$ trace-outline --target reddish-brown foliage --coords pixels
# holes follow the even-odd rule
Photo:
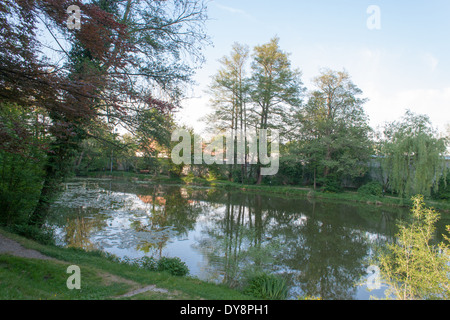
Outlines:
[[[114,110],[116,117],[127,113],[123,102],[137,100],[162,111],[174,108],[170,103],[161,101],[145,94],[139,94],[135,91],[126,71],[128,66],[133,64],[131,55],[135,50],[128,38],[127,27],[111,14],[94,5],[72,0],[1,0],[0,5],[0,103],[16,104],[24,108],[42,108],[53,120],[50,132],[57,137],[72,136],[74,127],[98,120],[104,106],[108,106],[109,110]],[[42,52],[43,47],[37,34],[43,31],[48,31],[62,48],[52,48],[57,51],[64,51],[60,42],[67,42],[82,49],[84,55],[88,51],[89,59],[73,62],[78,56],[71,56],[69,52],[64,52],[65,62],[52,61],[43,57]],[[78,30],[68,30],[67,25],[67,8],[71,5],[78,5],[81,10],[82,29]],[[14,139],[5,128],[0,127],[0,136],[1,148],[8,149],[6,141]],[[26,132],[17,127],[15,135],[24,137]]]

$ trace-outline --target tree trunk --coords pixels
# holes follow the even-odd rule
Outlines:
[[[73,158],[78,150],[79,147],[82,140],[82,134],[79,133],[74,136],[67,137],[62,139],[58,139],[52,143],[50,148],[47,153],[47,162],[45,166],[45,175],[43,184],[38,202],[28,220],[28,224],[33,226],[42,227],[44,223],[51,205],[59,190],[61,184],[73,168]]]
[[[331,147],[329,146],[327,146],[327,151],[325,159],[327,160],[331,160]],[[329,174],[330,169],[329,168],[327,164],[324,169],[324,178],[326,178]]]
[[[314,190],[316,190],[316,168],[314,168],[314,177],[313,175],[314,183]]]
[[[29,218],[28,224],[40,228],[42,227],[51,205],[53,196],[55,193],[56,186],[52,181],[52,174],[47,171],[46,177],[44,181],[38,203],[35,208],[33,212]]]
[[[77,161],[75,169],[76,172],[79,173],[79,169],[85,153],[85,150],[83,150],[80,155]]]
[[[257,172],[257,179],[256,184],[259,185],[262,183],[261,167],[260,163],[259,165],[258,163]]]

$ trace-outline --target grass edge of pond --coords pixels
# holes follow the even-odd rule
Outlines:
[[[81,300],[110,300],[136,288],[136,286],[143,287],[151,285],[167,290],[170,294],[162,295],[160,293],[140,295],[135,298],[158,299],[189,300],[251,300],[256,299],[224,285],[206,282],[192,277],[177,277],[164,272],[151,271],[112,261],[101,252],[90,252],[79,249],[57,247],[52,245],[44,245],[10,232],[0,227],[0,234],[19,243],[25,248],[34,250],[58,260],[39,260],[14,256],[10,254],[0,254],[0,282],[10,288],[20,288],[20,290],[0,290],[0,300],[38,300],[42,299]],[[76,265],[80,267],[81,273],[81,290],[69,290],[66,285],[66,280],[71,275],[65,272],[69,265]],[[112,276],[115,280],[106,285],[100,276],[106,274]],[[46,281],[53,278],[55,281]],[[129,283],[135,283],[134,287]]]

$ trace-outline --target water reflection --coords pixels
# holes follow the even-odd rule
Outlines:
[[[165,186],[93,179],[79,179],[68,184],[65,192],[53,207],[49,223],[57,228],[60,244],[91,249],[101,249],[122,257],[161,256],[177,256],[187,263],[192,275],[207,280],[224,283],[237,288],[246,276],[260,270],[283,274],[293,286],[289,297],[294,298],[300,295],[319,296],[325,299],[363,299],[369,296],[365,288],[355,285],[364,278],[374,247],[392,240],[395,233],[395,220],[406,214],[407,210],[365,206],[356,206],[304,199],[285,199],[268,195],[257,195],[200,188],[195,189],[178,186]]]

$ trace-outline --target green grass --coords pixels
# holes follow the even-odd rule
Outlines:
[[[0,300],[19,300],[23,299],[32,300],[46,299],[81,300],[104,300],[115,299],[119,296],[135,289],[151,285],[167,290],[167,292],[155,292],[151,291],[123,299],[147,299],[152,300],[169,299],[182,300],[186,299],[193,300],[201,299],[210,300],[246,300],[255,298],[224,286],[205,282],[195,278],[174,276],[166,272],[158,272],[146,270],[129,264],[120,263],[100,252],[88,252],[78,249],[63,248],[49,245],[43,245],[0,229],[0,233],[20,243],[27,248],[36,250],[46,255],[57,259],[57,261],[31,259],[18,257],[7,254],[0,254]],[[69,275],[66,268],[71,265],[76,265],[80,267],[81,277],[81,289],[68,289],[66,283]]]
[[[0,255],[0,298],[4,300],[9,299],[19,300],[20,299],[37,299],[41,300],[58,299],[88,300],[103,299],[122,293],[125,293],[129,286],[123,283],[115,283],[107,284],[99,274],[98,270],[87,265],[81,265],[82,275],[82,286],[80,290],[69,290],[66,285],[66,281],[70,274],[66,273],[67,267],[71,264],[49,261],[43,262],[40,260],[23,258],[7,255]]]
[[[235,190],[241,192],[263,194],[274,194],[287,197],[305,197],[321,199],[327,199],[335,201],[352,202],[362,203],[370,205],[382,205],[398,207],[411,207],[412,203],[410,199],[401,198],[391,195],[379,196],[362,194],[355,191],[345,191],[337,193],[314,191],[312,188],[295,186],[247,185],[221,180],[209,180],[196,177],[183,177],[178,180],[178,184],[181,182],[189,186],[207,186],[213,188],[220,188],[232,191]],[[428,199],[425,202],[427,206],[431,206],[438,210],[445,212],[450,212],[450,202]]]

